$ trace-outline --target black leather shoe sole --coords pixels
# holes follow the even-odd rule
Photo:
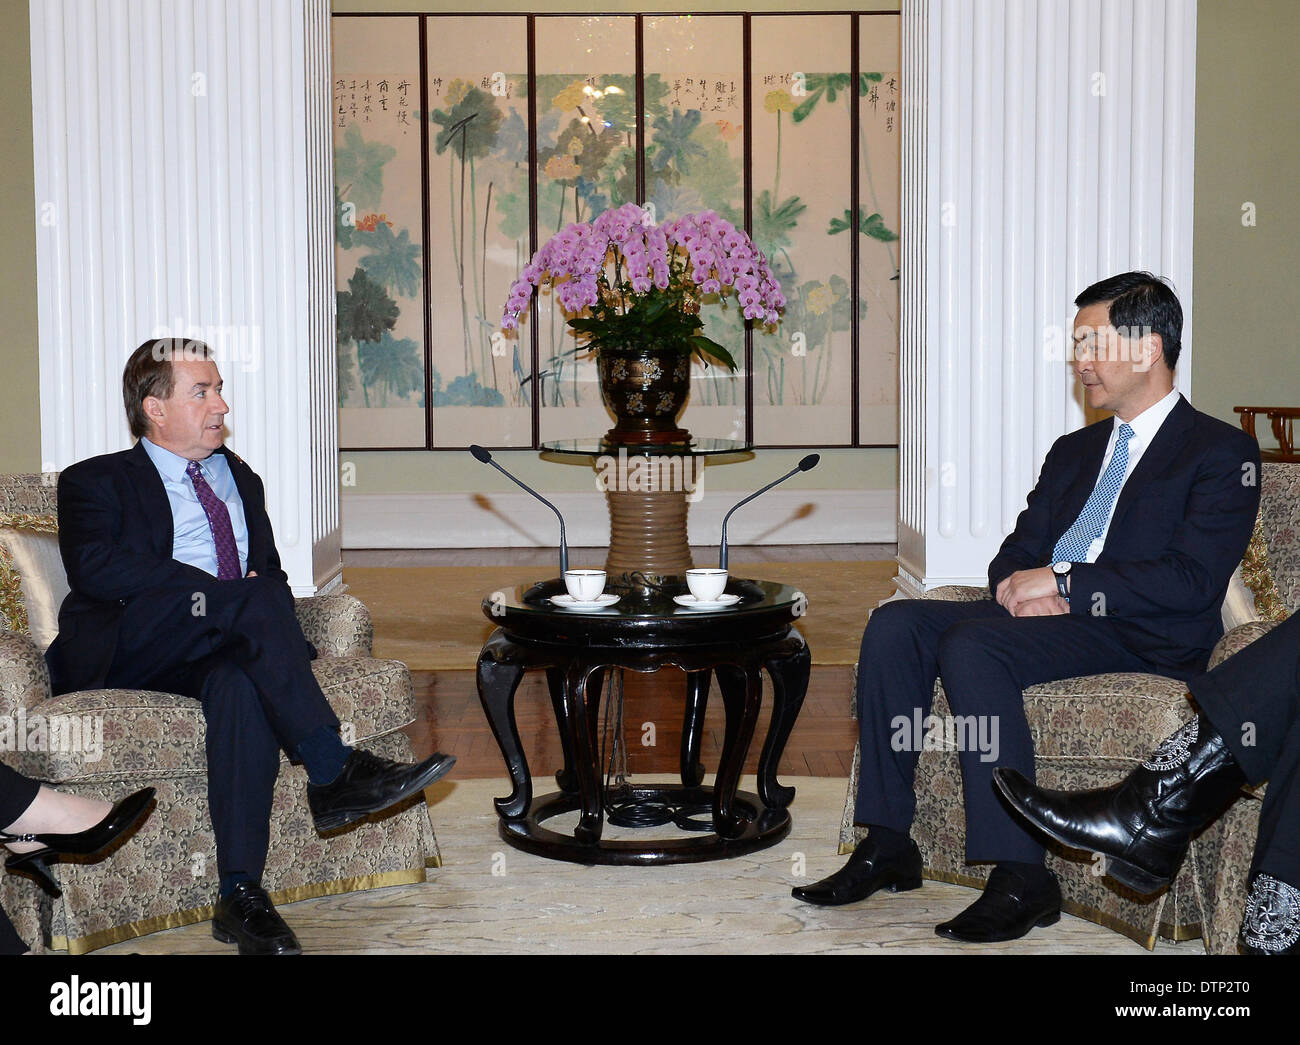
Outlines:
[[[237,943],[240,955],[282,955],[286,956],[301,955],[302,950],[296,939],[291,942],[274,943],[267,941],[258,941],[228,929],[215,921],[212,925],[212,937],[223,944]]]
[[[922,886],[922,878],[918,876],[894,876],[890,879],[866,883],[837,895],[829,891],[821,892],[816,891],[821,882],[805,887],[796,887],[792,889],[792,897],[803,902],[819,906],[841,906],[862,901],[881,890],[897,893],[917,889]]]
[[[316,829],[322,833],[338,830],[398,803],[424,789],[448,773],[456,761],[456,757],[448,755],[442,761],[432,762],[425,772],[411,779],[406,785],[392,793],[368,804],[333,810],[313,818]]]
[[[1169,885],[1173,878],[1156,875],[1130,862],[1103,853],[1105,860],[1105,874],[1139,894],[1145,895],[1155,893]]]
[[[919,850],[911,843],[902,851],[884,857],[869,838],[859,844],[846,865],[832,875],[812,884],[793,888],[791,894],[796,900],[819,906],[841,906],[862,901],[879,891],[886,889],[896,893],[921,888],[923,864]]]
[[[1060,921],[1061,913],[1058,909],[1044,914],[1028,924],[1008,927],[1004,930],[985,933],[962,933],[952,928],[950,923],[945,923],[935,927],[936,935],[944,938],[967,943],[986,943],[1005,942],[1021,938],[1034,928],[1046,928]]]

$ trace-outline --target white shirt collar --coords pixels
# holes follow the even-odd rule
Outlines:
[[[140,440],[146,452],[164,479],[173,482],[182,482],[187,476],[187,468],[190,461],[154,443],[147,436],[142,436]],[[205,472],[209,463],[206,459],[198,463]]]
[[[1134,435],[1129,444],[1130,453],[1137,446],[1144,448],[1149,445],[1168,416],[1178,403],[1181,397],[1177,389],[1173,389],[1164,397],[1127,422],[1133,430]],[[1113,418],[1115,434],[1123,422],[1116,414]]]

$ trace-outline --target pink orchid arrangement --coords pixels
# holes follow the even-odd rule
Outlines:
[[[733,289],[745,320],[776,324],[786,301],[764,255],[743,232],[712,210],[689,214],[659,226],[651,222],[647,210],[631,203],[604,212],[591,223],[573,223],[549,238],[512,285],[501,322],[502,330],[517,329],[519,315],[526,310],[534,288],[549,283],[561,308],[570,315],[569,325],[587,340],[576,351],[638,350],[644,347],[677,347],[706,361],[709,356],[736,371],[736,363],[727,349],[698,332],[703,325],[698,314],[702,298],[716,295],[723,305]]]

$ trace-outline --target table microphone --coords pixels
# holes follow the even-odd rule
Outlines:
[[[722,526],[722,534],[720,547],[719,568],[728,569],[728,549],[726,533],[727,522],[732,514],[740,507],[799,472],[809,471],[819,463],[820,455],[815,453],[806,456],[800,460],[796,467],[782,476],[740,501],[730,509],[724,518]]]
[[[564,520],[560,512],[555,506],[526,484],[514,476],[492,459],[491,453],[481,446],[473,443],[469,448],[470,452],[480,463],[489,464],[505,475],[515,483],[551,509],[556,515],[559,520],[560,528],[560,563],[561,575],[569,570],[568,553]]]

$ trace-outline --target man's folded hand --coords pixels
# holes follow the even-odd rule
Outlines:
[[[1061,600],[1062,609],[1039,610],[1032,614],[1022,611],[1025,604],[1054,597],[1059,598],[1055,575],[1049,566],[1033,569],[1017,571],[1002,580],[997,586],[996,599],[1012,616],[1041,615],[1045,612],[1057,613],[1068,612],[1068,606]]]
[[[1034,599],[1028,600],[1019,604],[1013,615],[1019,617],[1069,614],[1069,604],[1057,594]]]

